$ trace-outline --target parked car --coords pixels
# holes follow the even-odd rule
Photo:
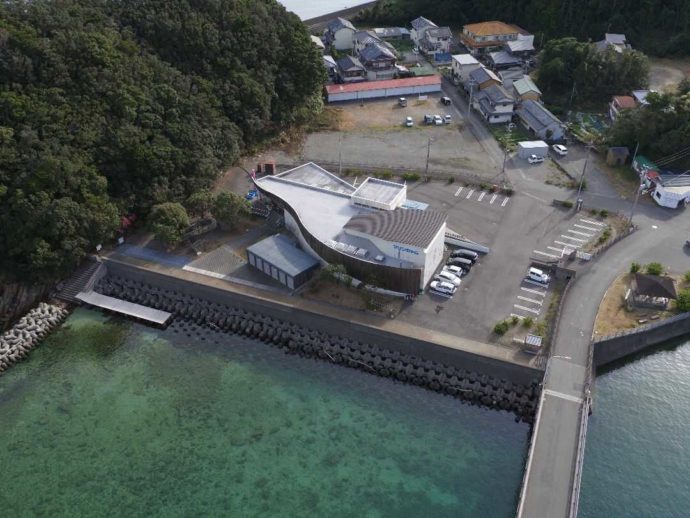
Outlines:
[[[457,287],[447,282],[444,282],[435,280],[430,283],[430,289],[435,292],[450,296],[451,296],[457,291]]]
[[[550,280],[550,276],[541,270],[534,267],[530,267],[527,277],[530,280],[543,284],[547,284]]]
[[[257,190],[253,189],[251,191],[250,189],[246,195],[245,194],[245,199],[250,201],[258,197],[258,193]]]
[[[451,100],[449,97],[445,96],[444,95],[441,99],[442,104],[446,105],[450,105],[452,101]]]
[[[460,249],[453,251],[450,255],[451,258],[465,258],[470,260],[473,264],[478,260],[478,255],[476,252],[466,249]]]
[[[560,156],[565,156],[569,153],[566,147],[560,144],[553,144],[552,148],[556,154],[557,153]]]
[[[444,122],[443,118],[439,115],[434,115],[433,119],[433,123],[436,125],[443,125],[444,123]]]
[[[443,271],[447,271],[459,277],[461,277],[467,274],[468,273],[459,266],[453,265],[447,265],[443,267]]]
[[[471,271],[472,263],[469,259],[458,257],[452,258],[448,260],[446,264],[449,266],[458,266],[467,272]]]
[[[456,287],[460,285],[461,281],[460,277],[447,271],[442,271],[437,274],[433,279],[443,282],[448,282],[452,284]]]
[[[424,123],[428,125],[434,124],[434,116],[429,114],[425,114],[424,117]]]
[[[404,124],[407,127],[412,127],[414,124],[412,117],[408,117],[410,116],[406,117]]]
[[[407,100],[405,97],[401,97],[398,99],[398,103],[400,107],[406,107],[407,105]]]
[[[451,115],[447,114],[444,117],[444,123],[446,124],[450,124],[452,121]]]
[[[544,161],[544,157],[538,156],[533,154],[528,157],[528,161],[530,164],[543,163]]]

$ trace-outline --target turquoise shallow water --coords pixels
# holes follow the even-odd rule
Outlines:
[[[269,346],[231,336],[207,334],[204,341],[124,322],[108,320],[96,313],[80,309],[27,360],[0,377],[0,508],[3,516],[330,516],[492,517],[513,516],[527,447],[528,425],[515,423],[512,415],[460,404],[457,400],[326,363],[289,356]]]
[[[579,518],[618,517],[644,517],[665,518],[690,516],[690,341],[684,341],[671,343],[649,355],[639,356],[597,377],[594,414],[589,419],[579,514]]]

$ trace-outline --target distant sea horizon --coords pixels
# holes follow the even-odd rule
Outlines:
[[[371,0],[279,0],[281,4],[285,6],[287,10],[291,11],[298,15],[302,20],[306,20],[327,14],[367,3]]]

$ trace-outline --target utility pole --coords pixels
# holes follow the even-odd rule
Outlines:
[[[583,168],[580,180],[576,199],[578,210],[581,208],[581,201],[580,197],[582,190],[587,167],[590,155],[590,151],[592,147],[592,143],[586,145],[587,152],[586,159]]]
[[[467,115],[469,118],[472,104],[474,84],[475,82],[472,80],[468,82],[468,83],[470,90],[470,95],[468,105]]]
[[[634,212],[636,208],[643,186],[643,185],[638,183],[636,192],[629,216],[629,225],[632,225],[632,221]]]
[[[569,101],[569,110],[572,105],[573,100],[576,88],[576,82],[574,82],[573,85]]]
[[[342,176],[342,135],[340,135],[339,138],[339,169],[338,173],[341,178]]]
[[[432,138],[430,137],[428,138],[427,151],[426,160],[425,173],[425,177],[428,177],[429,160],[430,154],[430,147],[432,142]]]

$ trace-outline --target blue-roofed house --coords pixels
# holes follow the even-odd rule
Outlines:
[[[342,82],[347,83],[361,81],[365,81],[367,78],[367,71],[358,58],[348,55],[337,60],[337,72],[339,77]]]

